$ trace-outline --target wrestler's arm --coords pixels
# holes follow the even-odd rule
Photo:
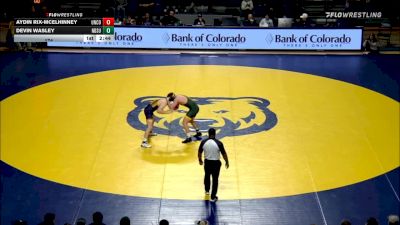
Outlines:
[[[165,110],[165,107],[167,107],[167,102],[165,99],[164,101],[160,101],[159,108],[158,106],[157,113],[164,114],[168,114],[173,112],[173,110],[171,108],[167,110]]]
[[[170,109],[175,109],[179,103],[178,100],[180,97],[178,96],[176,96],[174,100],[175,101],[169,101],[168,104],[169,108],[170,106]]]

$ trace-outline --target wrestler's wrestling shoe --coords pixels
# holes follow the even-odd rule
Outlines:
[[[191,137],[187,137],[186,139],[181,142],[183,143],[187,143],[192,142],[192,141]]]
[[[151,148],[151,145],[147,142],[142,142],[141,147],[144,148]]]
[[[197,139],[197,140],[201,140],[202,139],[201,136],[202,136],[201,132],[197,132],[193,137]]]

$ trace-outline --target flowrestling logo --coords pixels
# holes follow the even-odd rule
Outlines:
[[[382,12],[325,12],[326,16],[326,18],[334,18],[338,19],[347,18],[364,18],[362,19],[369,18],[381,18],[382,16]]]
[[[213,97],[201,98],[195,97],[191,99],[199,105],[200,110],[195,120],[202,131],[206,131],[212,127],[216,129],[219,138],[252,134],[269,130],[273,128],[278,122],[276,114],[268,108],[270,102],[265,99],[257,97],[241,97],[237,98],[217,97]],[[185,135],[182,128],[182,121],[187,112],[186,108],[181,105],[180,109],[174,112],[174,116],[154,113],[154,131],[160,134],[180,137],[184,139]],[[147,127],[143,111],[146,106],[153,100],[161,98],[160,96],[149,96],[138,98],[134,100],[134,109],[128,113],[127,120],[128,124],[134,128],[145,131]]]

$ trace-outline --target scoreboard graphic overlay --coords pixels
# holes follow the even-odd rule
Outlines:
[[[108,42],[114,40],[114,18],[83,18],[81,13],[48,13],[46,18],[19,18],[15,19],[14,42],[51,42],[62,41],[71,42],[69,41],[78,42]]]

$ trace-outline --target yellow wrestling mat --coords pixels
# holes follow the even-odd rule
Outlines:
[[[162,134],[151,139],[152,148],[143,150],[140,145],[144,130],[134,128],[127,120],[128,114],[137,107],[135,100],[152,96],[165,96],[171,91],[205,100],[212,99],[208,104],[200,105],[199,119],[214,120],[213,125],[223,127],[228,123],[240,125],[221,139],[227,150],[231,166],[228,170],[221,168],[219,195],[221,199],[251,199],[293,195],[331,189],[356,183],[385,173],[399,166],[399,103],[383,95],[355,85],[322,77],[280,70],[233,66],[168,66],[122,69],[88,74],[47,83],[21,92],[1,101],[1,160],[32,175],[63,184],[104,192],[134,196],[176,199],[203,199],[203,167],[198,165],[197,154],[198,142],[183,145],[179,136]],[[183,113],[176,112],[159,118],[155,125],[167,131],[166,123],[182,118]],[[271,121],[270,115],[275,115],[278,120],[267,129],[256,129],[266,121]],[[253,104],[259,98],[270,103],[264,108]],[[136,122],[142,125],[146,122],[141,111]],[[265,114],[266,109],[273,114]]]

